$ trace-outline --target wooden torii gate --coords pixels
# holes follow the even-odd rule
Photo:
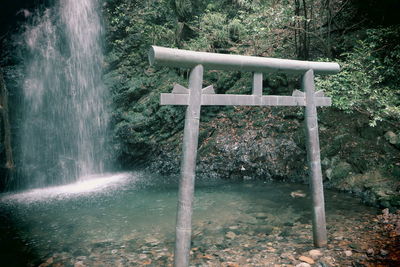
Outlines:
[[[174,262],[175,267],[189,267],[189,258],[191,238],[193,199],[200,116],[201,105],[236,105],[259,106],[305,106],[305,115],[307,144],[307,155],[308,161],[313,208],[312,216],[314,245],[321,248],[327,244],[327,239],[324,200],[320,155],[317,115],[317,106],[331,106],[331,101],[330,97],[325,97],[322,91],[315,92],[314,74],[333,74],[340,71],[340,67],[337,63],[304,61],[246,56],[198,52],[154,46],[149,50],[149,60],[151,65],[165,66],[192,69],[189,78],[189,89],[175,83],[172,93],[161,94],[161,105],[187,105],[183,141],[183,156],[181,162],[178,208],[176,222],[176,234]],[[254,72],[252,95],[237,95],[215,94],[213,87],[209,86],[203,89],[203,68],[210,70],[233,70]],[[302,75],[302,87],[304,92],[295,90],[291,96],[284,96],[262,95],[262,88],[263,74],[271,72],[292,73]]]

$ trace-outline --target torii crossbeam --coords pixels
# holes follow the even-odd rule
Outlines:
[[[172,93],[161,94],[161,105],[187,105],[183,141],[183,155],[181,164],[178,207],[176,223],[176,237],[174,261],[175,267],[189,267],[189,258],[191,238],[192,211],[200,117],[201,105],[289,106],[305,106],[305,116],[307,139],[307,152],[313,208],[313,231],[314,245],[321,248],[327,244],[327,239],[324,200],[320,155],[317,114],[316,106],[331,106],[331,101],[330,97],[325,97],[322,91],[315,92],[314,74],[333,74],[340,71],[340,67],[337,63],[304,61],[233,55],[200,52],[152,46],[149,52],[149,59],[151,64],[192,69],[189,79],[189,89],[175,83]],[[213,87],[209,86],[203,89],[203,74],[204,68],[211,70],[236,70],[253,72],[253,86],[252,95],[237,95],[215,94]],[[302,75],[302,87],[304,92],[295,90],[291,96],[282,96],[262,95],[262,86],[263,74],[271,72],[296,73]]]

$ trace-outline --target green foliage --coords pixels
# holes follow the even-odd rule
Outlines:
[[[275,29],[279,28],[283,31],[292,14],[284,8],[284,3],[272,5],[267,1],[244,0],[238,1],[228,0],[210,1],[182,0],[136,1],[128,0],[108,0],[105,6],[107,26],[107,45],[105,83],[112,92],[114,111],[112,116],[116,151],[120,158],[127,162],[146,161],[145,156],[164,142],[170,142],[170,138],[183,129],[184,107],[159,106],[159,96],[161,92],[170,92],[174,83],[187,84],[188,72],[179,70],[152,68],[148,64],[147,53],[151,44],[170,47],[177,45],[185,49],[246,54],[260,54],[273,56],[275,51],[270,48],[272,43],[277,47],[285,47],[283,43],[284,38],[278,38]],[[210,72],[205,75],[205,84],[214,84],[218,93],[249,93],[251,89],[251,75],[235,72]],[[224,109],[208,108],[203,111],[203,120],[210,120]]]
[[[158,150],[161,145],[174,143],[183,127],[184,107],[166,106],[159,106],[159,96],[161,92],[171,92],[174,82],[187,86],[188,70],[152,67],[148,63],[147,55],[150,45],[156,45],[202,51],[287,58],[296,58],[296,43],[293,27],[306,20],[296,15],[294,1],[240,0],[159,0],[155,1],[119,0],[107,0],[105,6],[107,26],[107,47],[105,81],[112,93],[114,106],[113,123],[115,146],[120,158],[125,162],[146,162],[146,156]],[[399,43],[399,30],[393,28],[368,30],[361,42],[357,41],[355,47],[348,53],[342,56],[342,72],[335,76],[328,76],[318,80],[318,86],[326,90],[333,98],[333,105],[347,112],[358,111],[370,114],[372,125],[381,120],[399,120],[399,97],[398,93],[400,52]],[[205,74],[204,85],[213,84],[218,93],[247,94],[251,92],[251,73],[211,71]],[[275,94],[289,94],[294,88],[294,84],[287,76],[264,75],[264,93]],[[329,10],[321,11],[324,7],[321,1],[313,0],[316,6],[308,5],[314,11],[311,23],[316,30],[326,31],[324,19],[328,17]],[[232,108],[208,107],[202,110],[202,120],[210,121],[222,113],[228,114],[233,113]],[[326,35],[309,35],[312,49],[316,50]],[[326,49],[320,47],[320,51],[331,50],[330,42]],[[339,10],[340,5],[336,5],[330,11]],[[310,55],[322,54],[318,51]],[[345,48],[341,42],[338,47]],[[355,44],[353,40],[347,44]],[[335,0],[336,4],[342,3]]]
[[[230,1],[214,1],[207,5],[203,13],[199,15],[197,20],[191,22],[190,27],[198,34],[184,43],[184,48],[204,51],[236,53],[250,55],[254,55],[275,56],[280,54],[280,51],[286,51],[286,55],[290,51],[286,42],[290,36],[291,31],[287,27],[291,22],[294,16],[291,5],[285,1],[281,1],[273,4],[269,1],[234,0]]]
[[[199,51],[212,51],[222,47],[226,47],[229,42],[229,29],[227,23],[227,19],[226,14],[215,12],[210,13],[206,13],[200,20],[198,27],[198,34],[197,38],[192,40],[187,44],[185,48],[192,50]]]
[[[338,108],[347,112],[357,111],[370,115],[370,125],[375,126],[378,121],[385,120],[400,124],[400,88],[398,87],[400,80],[400,30],[396,27],[389,28],[371,29],[366,31],[366,37],[362,40],[358,40],[353,50],[343,55],[343,59],[340,64],[342,69],[340,73],[334,76],[325,77],[317,80],[317,86],[327,91],[329,95],[333,97],[333,105]]]

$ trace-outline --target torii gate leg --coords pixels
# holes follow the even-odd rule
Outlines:
[[[198,141],[201,104],[201,98],[203,78],[203,65],[197,65],[191,72],[189,80],[189,101],[185,117],[185,121],[183,141],[183,152],[181,164],[181,175],[179,187],[179,196],[176,223],[176,235],[174,259],[174,267],[184,267],[189,266],[189,259],[191,242],[192,214],[192,209],[194,190],[196,161]]]
[[[312,195],[313,209],[313,214],[312,218],[313,224],[313,231],[314,245],[317,247],[322,247],[327,245],[327,238],[325,214],[324,197],[321,168],[320,151],[318,130],[317,111],[315,101],[315,95],[314,74],[313,70],[309,70],[303,75],[302,86],[306,96],[305,120],[306,122],[307,153],[309,169],[311,191]]]

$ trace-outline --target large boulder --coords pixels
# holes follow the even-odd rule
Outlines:
[[[269,180],[274,179],[297,179],[303,175],[306,164],[305,160],[305,152],[289,137],[284,135],[278,136],[263,136],[260,130],[250,130],[242,132],[244,134],[220,134],[215,137],[213,141],[205,144],[199,151],[202,157],[198,167],[199,174],[206,177],[217,175],[218,177],[238,179],[250,179],[257,178]],[[202,153],[204,149],[206,153]]]
[[[206,178],[245,179],[284,180],[292,180],[303,181],[307,171],[306,152],[303,146],[304,138],[303,127],[297,119],[284,119],[282,114],[273,114],[270,109],[256,110],[242,107],[238,113],[229,113],[229,117],[224,114],[207,122],[202,122],[200,126],[196,176]],[[182,146],[182,133],[178,133],[170,143],[160,146],[150,165],[150,171],[166,174],[178,173]]]
[[[349,163],[341,161],[334,166],[333,166],[330,179],[333,180],[341,180],[346,178],[350,175],[352,174],[353,170],[352,171],[352,167]]]

